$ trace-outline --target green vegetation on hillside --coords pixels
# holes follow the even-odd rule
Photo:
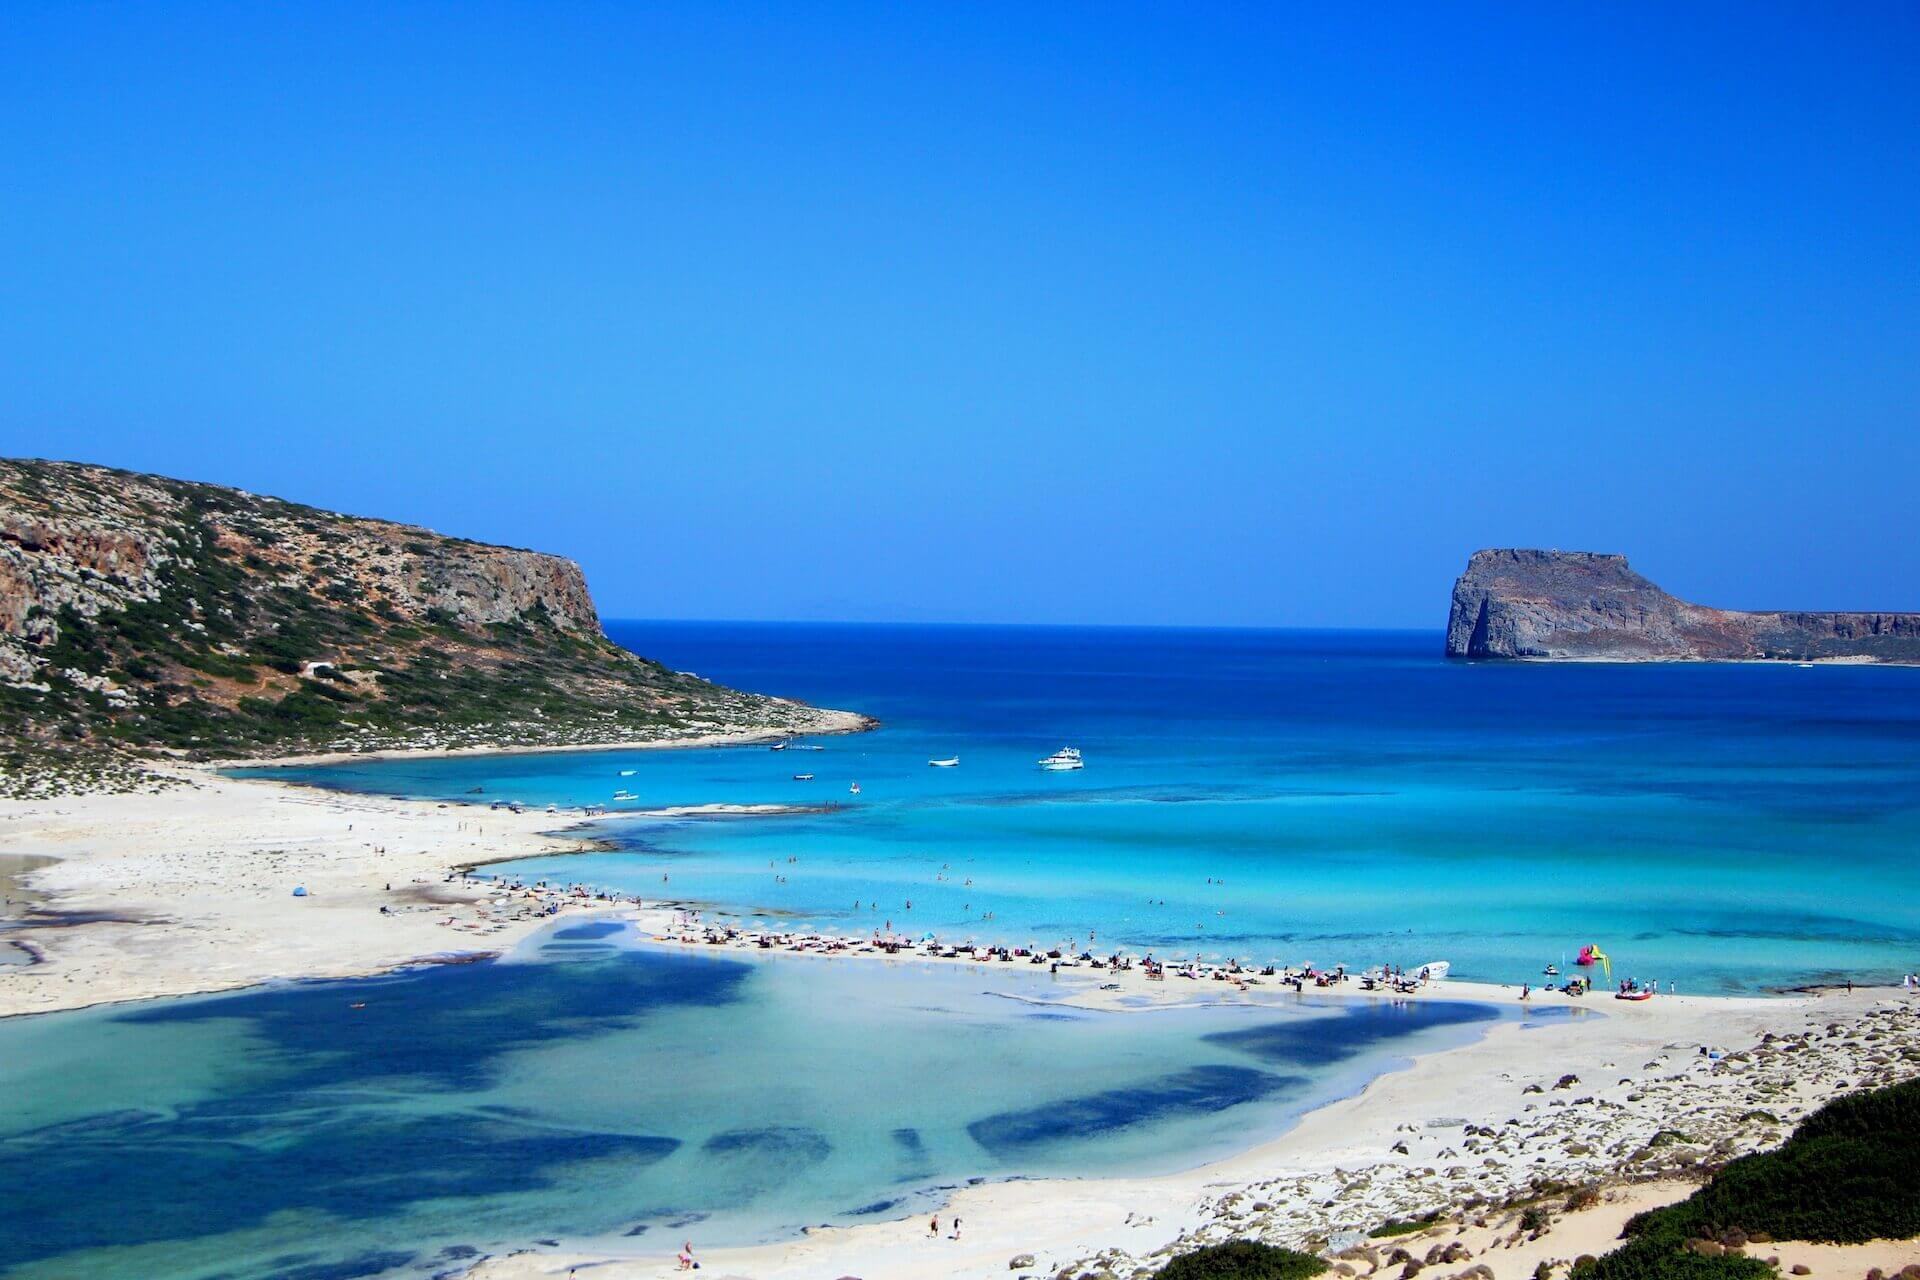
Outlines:
[[[805,717],[795,704],[729,690],[629,653],[603,636],[577,569],[567,562],[215,487],[73,464],[0,459],[0,566],[25,589],[0,631],[15,677],[0,686],[0,764],[8,778],[105,755],[170,754],[206,758],[419,745],[558,744],[661,738],[719,728],[787,728]]]
[[[1607,1255],[1575,1266],[1572,1280],[1760,1280],[1774,1273],[1763,1261],[1734,1251],[1757,1234],[1772,1239],[1843,1243],[1920,1237],[1920,1079],[1838,1099],[1810,1115],[1780,1148],[1733,1161],[1688,1200],[1638,1216],[1628,1224],[1629,1243]]]
[[[1315,1256],[1251,1241],[1237,1240],[1195,1250],[1174,1258],[1158,1273],[1157,1280],[1308,1280],[1326,1271],[1330,1264]]]

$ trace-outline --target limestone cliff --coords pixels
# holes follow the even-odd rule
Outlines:
[[[1750,612],[1708,608],[1677,599],[1631,569],[1621,555],[1516,549],[1492,549],[1476,552],[1454,587],[1446,640],[1446,653],[1456,657],[1594,660],[1727,660],[1770,659],[1800,661],[1843,659],[1907,663],[1920,662],[1920,613]]]
[[[447,537],[425,529],[332,513],[226,488],[71,463],[0,459],[0,736],[15,749],[90,743],[224,755],[274,753],[298,749],[584,743],[672,737],[721,730],[803,730],[832,723],[833,716],[785,700],[729,690],[636,656],[606,639],[579,566],[561,557]]]

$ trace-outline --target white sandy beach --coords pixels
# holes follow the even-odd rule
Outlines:
[[[579,817],[337,793],[216,772],[225,766],[330,762],[371,757],[326,755],[196,766],[154,766],[154,772],[179,784],[149,792],[71,796],[45,800],[0,800],[0,853],[54,858],[29,875],[29,885],[56,917],[5,933],[37,954],[40,964],[0,966],[0,1016],[241,987],[276,978],[364,976],[429,956],[502,951],[539,926],[543,917],[523,898],[495,907],[490,889],[447,882],[456,867],[592,848],[588,837],[554,833]],[[556,750],[662,749],[758,742],[777,736],[759,732]],[[819,732],[856,732],[872,722],[852,713],[819,710]],[[662,815],[763,811],[755,806],[697,806]],[[76,913],[120,917],[74,927],[59,917]],[[452,754],[501,754],[509,748],[474,748]]]
[[[801,1240],[742,1249],[696,1250],[704,1274],[748,1280],[798,1280],[851,1275],[867,1280],[1007,1275],[1148,1277],[1175,1252],[1240,1236],[1317,1249],[1389,1222],[1482,1201],[1526,1200],[1537,1182],[1612,1187],[1661,1176],[1670,1185],[1657,1194],[1630,1192],[1639,1208],[1684,1197],[1691,1187],[1672,1178],[1675,1169],[1775,1145],[1799,1118],[1839,1091],[1920,1075],[1920,1063],[1878,1052],[1890,1031],[1906,1047],[1920,1045],[1920,1004],[1885,989],[1853,993],[1777,1000],[1682,997],[1534,1025],[1502,1024],[1471,1045],[1431,1055],[1375,1081],[1360,1094],[1311,1113],[1282,1137],[1221,1162],[1166,1177],[1001,1182],[957,1190],[939,1215],[943,1225],[960,1216],[961,1239],[930,1233],[928,1219],[811,1231]],[[481,1263],[471,1275],[489,1280],[566,1276],[572,1267],[617,1280],[646,1280],[678,1273],[674,1257],[621,1252],[618,1242],[598,1242],[590,1249],[535,1249]],[[1611,1240],[1630,1212],[1569,1216],[1572,1235],[1517,1241],[1483,1261],[1502,1279],[1527,1277],[1542,1259],[1567,1261]],[[1859,1276],[1878,1258],[1916,1250],[1910,1241],[1877,1248],[1802,1250],[1817,1276]],[[1732,1062],[1700,1056],[1706,1044],[1748,1054],[1767,1036],[1809,1036],[1804,1056],[1769,1050]],[[1416,998],[1518,999],[1514,990],[1450,983],[1446,991]],[[1467,1213],[1464,1221],[1488,1217],[1480,1238],[1511,1236],[1515,1211]],[[1464,1224],[1455,1218],[1418,1238],[1422,1251]],[[1358,1256],[1347,1264],[1359,1275],[1377,1269]],[[1685,1133],[1686,1141],[1658,1140],[1663,1132]],[[1747,1118],[1764,1109],[1778,1124]],[[1827,1039],[1829,1024],[1849,1031]],[[1555,1088],[1569,1074],[1580,1083]]]
[[[268,759],[241,759],[219,762],[209,767],[237,769],[306,765],[321,765],[382,760],[530,754],[562,754],[685,749],[769,743],[800,736],[812,737],[861,733],[878,726],[877,720],[859,713],[794,704],[803,717],[791,725],[761,730],[720,730],[634,740],[546,745],[484,745],[398,748],[363,751],[332,751],[281,756]]]
[[[57,917],[6,933],[39,953],[40,964],[0,968],[0,1015],[51,1011],[99,1003],[235,988],[273,979],[371,974],[429,955],[498,951],[538,925],[529,913],[518,921],[487,905],[482,890],[444,883],[448,870],[465,861],[575,850],[585,842],[541,833],[555,824],[551,816],[343,795],[181,770],[191,783],[154,793],[0,802],[0,852],[54,857],[28,878],[45,909],[60,913],[106,913],[115,919],[71,926]]]
[[[1524,1197],[1537,1181],[1611,1184],[1662,1176],[1777,1142],[1798,1117],[1841,1090],[1920,1073],[1920,1009],[1900,992],[1866,990],[1775,999],[1664,997],[1639,1005],[1588,996],[1583,1017],[1500,1025],[1469,1046],[1431,1055],[1308,1117],[1279,1138],[1224,1161],[1174,1176],[995,1183],[958,1190],[939,1216],[963,1221],[961,1239],[930,1235],[926,1219],[815,1231],[800,1239],[747,1249],[697,1250],[706,1275],[778,1280],[855,1275],[867,1280],[936,1276],[1148,1275],[1173,1251],[1242,1234],[1323,1248],[1397,1217]],[[153,793],[0,803],[0,852],[55,858],[27,876],[47,919],[6,935],[33,947],[40,964],[0,967],[0,1016],[237,987],[274,979],[367,974],[423,958],[502,951],[549,921],[547,903],[585,912],[614,909],[585,897],[533,896],[448,880],[465,864],[590,848],[551,814],[338,794],[181,768],[186,784]],[[522,1250],[479,1262],[471,1274],[484,1280],[588,1274],[619,1280],[675,1273],[676,1239],[634,1254],[632,1240]],[[1284,1001],[1291,995],[1271,982],[1254,988],[1081,969],[1061,973],[1074,1001],[1115,1008],[1120,998]],[[1623,1220],[1620,1201],[1584,1211],[1540,1238],[1493,1250],[1470,1224],[1461,1240],[1504,1280],[1546,1258],[1593,1250],[1557,1233]],[[1349,984],[1316,996],[1518,1001],[1518,988],[1446,982],[1406,997],[1360,995]],[[858,953],[774,950],[768,963],[863,963]],[[1814,1276],[1864,1273],[1855,1251],[1809,1257]],[[622,908],[652,933],[671,937],[671,910]],[[113,919],[68,925],[67,913],[109,913]],[[1804,1035],[1791,1055],[1762,1040]],[[1537,1008],[1570,1003],[1565,996],[1535,994]],[[1419,1239],[1423,1249],[1461,1224],[1457,1221]],[[977,961],[912,959],[887,963],[973,964]],[[1753,1056],[1702,1057],[1707,1047]],[[1364,1256],[1343,1265],[1367,1275]]]

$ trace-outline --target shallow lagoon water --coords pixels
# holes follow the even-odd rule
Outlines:
[[[886,723],[877,733],[819,740],[820,752],[753,748],[472,758],[280,771],[295,781],[384,793],[604,805],[623,787],[644,807],[715,802],[837,805],[836,811],[783,817],[601,824],[622,851],[512,865],[503,870],[693,902],[726,914],[859,934],[877,927],[1016,944],[1073,939],[1166,954],[1349,966],[1450,960],[1458,977],[1520,983],[1597,941],[1615,958],[1616,971],[1698,992],[1745,992],[1839,978],[1890,981],[1920,965],[1920,896],[1905,892],[1920,839],[1920,670],[1749,664],[1468,664],[1442,659],[1438,634],[656,624],[613,626],[613,635],[640,651],[720,680],[872,713]],[[1081,773],[1043,774],[1035,759],[1068,742],[1087,752]],[[933,770],[926,761],[956,755],[961,767]]]
[[[422,968],[374,979],[287,984],[234,994],[5,1020],[0,1029],[0,1272],[17,1276],[298,1277],[431,1273],[508,1242],[591,1237],[617,1249],[664,1252],[686,1235],[707,1246],[775,1236],[811,1223],[902,1216],[940,1187],[971,1178],[1169,1170],[1242,1148],[1412,1054],[1464,1041],[1511,1012],[1470,1004],[1323,1001],[1274,993],[1271,1004],[1096,1014],[1054,1003],[1076,981],[1024,970],[663,952],[591,923],[554,928],[505,961]]]

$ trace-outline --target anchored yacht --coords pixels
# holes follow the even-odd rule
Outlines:
[[[1055,753],[1037,762],[1042,769],[1050,771],[1059,771],[1078,770],[1083,768],[1083,762],[1080,750],[1073,747],[1064,747]]]

